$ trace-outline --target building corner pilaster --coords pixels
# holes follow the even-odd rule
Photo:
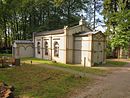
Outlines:
[[[68,26],[64,26],[64,39],[65,45],[64,43],[65,47],[64,45],[65,50],[64,61],[65,64],[67,64],[67,40],[68,30]]]

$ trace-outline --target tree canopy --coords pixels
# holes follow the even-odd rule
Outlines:
[[[128,0],[105,0],[103,4],[104,6],[103,12],[105,23],[107,27],[106,35],[108,36],[108,40],[112,48],[120,48],[118,47],[124,48],[128,48],[130,39],[130,1]]]
[[[32,38],[32,33],[35,32],[40,31],[51,30],[61,28],[65,25],[74,26],[72,25],[78,24],[80,17],[79,17],[82,11],[86,9],[87,3],[88,5],[89,0],[0,0],[0,47],[4,46],[5,47],[10,47],[11,43],[15,40],[21,40],[19,39],[25,40],[23,39],[28,39]]]

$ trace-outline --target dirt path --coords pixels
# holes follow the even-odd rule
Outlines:
[[[74,92],[74,94],[69,98],[130,98],[130,63],[128,64],[124,67],[120,68],[113,68],[112,70],[112,74],[111,74],[104,78],[99,80],[93,85],[82,90]]]

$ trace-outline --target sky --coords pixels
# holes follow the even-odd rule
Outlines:
[[[103,4],[103,1],[102,0],[99,0],[99,2],[97,4],[98,4],[98,6],[97,7],[99,7],[99,4],[101,8],[99,9],[97,8],[98,11],[96,11],[96,19],[99,19],[101,22],[99,22],[96,24],[96,29],[95,30],[99,30],[99,31],[105,32],[106,31],[106,27],[105,26],[103,15],[100,14],[99,13],[102,13],[102,10],[103,10],[103,6],[101,6]],[[89,19],[87,20],[89,23],[93,24],[94,18],[93,19]],[[94,4],[92,3],[92,5],[90,6],[92,8],[90,11],[92,10],[93,13]],[[85,12],[83,12],[83,15],[85,15],[85,16],[88,15]],[[92,1],[93,2],[93,1]],[[92,14],[92,13],[91,13]],[[92,15],[93,16],[93,15]],[[88,17],[89,18],[89,17]]]
[[[106,31],[106,27],[104,27],[105,25],[104,21],[103,23],[99,23],[95,26],[97,26],[96,30],[98,30],[104,32]],[[96,18],[98,18],[103,21],[104,20],[102,15],[101,15],[98,13],[96,13]]]

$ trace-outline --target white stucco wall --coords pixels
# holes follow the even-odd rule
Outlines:
[[[74,60],[74,63],[77,64],[81,64],[81,55],[82,57],[81,52],[81,47],[82,41],[81,37],[75,37],[74,42],[74,58],[73,56]]]
[[[93,62],[91,63],[95,64],[99,64],[104,63],[106,58],[105,57],[106,53],[105,52],[105,37],[100,33],[101,34],[97,34],[93,36],[93,57],[92,55],[93,59]]]
[[[13,56],[16,58],[29,57],[33,57],[34,55],[34,51],[33,44],[18,44],[14,43],[15,45],[15,47],[13,47]]]
[[[56,60],[54,61],[65,63],[65,51],[66,53],[65,48],[65,35],[63,34],[58,34],[56,35],[51,35],[43,36],[39,36],[35,37],[35,56],[38,58],[46,59],[47,60]],[[59,57],[55,57],[54,54],[54,43],[57,42],[59,43]],[[37,52],[37,42],[40,42],[41,43],[40,47],[41,45],[41,51],[39,55]],[[48,42],[48,48],[49,52],[48,55],[45,55],[45,44],[44,46],[45,42]]]
[[[58,62],[66,63],[66,59],[65,61],[66,57],[66,53],[65,40],[65,35],[63,34],[59,34],[57,35],[52,35],[52,60],[54,60]],[[59,57],[55,57],[54,54],[54,43],[57,42],[59,43]]]
[[[74,63],[76,63],[84,65],[85,63],[85,66],[91,66],[91,36],[85,36],[83,37],[75,37],[75,44],[74,47],[75,47],[74,51],[75,49],[74,54]]]
[[[26,47],[20,47],[19,49],[19,53],[20,57],[33,57],[33,52],[34,54],[33,47],[29,46],[28,47],[24,48]]]
[[[42,37],[40,35],[39,37],[35,37],[35,57],[38,58],[42,58]],[[38,54],[38,53],[37,50],[38,52],[37,47],[37,43],[40,42],[40,54]]]
[[[90,35],[86,37],[82,37],[82,50],[81,54],[82,54],[81,60],[81,64],[83,65],[86,64],[84,65],[90,67],[91,65],[91,61],[92,57],[91,59],[92,52],[91,47],[92,41],[91,37],[93,36],[90,36]]]
[[[67,34],[66,32],[67,38],[66,37],[67,41],[66,44],[67,42],[67,63],[74,63],[75,59],[78,59],[73,57],[75,56],[73,55],[78,54],[79,54],[79,50],[76,51],[78,52],[74,52],[74,48],[75,50],[74,46],[77,46],[75,45],[76,43],[74,41],[74,34],[84,31],[88,32],[89,31],[91,30],[89,29],[84,25],[78,25],[67,29]],[[81,55],[80,54],[78,58],[80,58]],[[79,62],[79,61],[80,60],[76,61]]]

